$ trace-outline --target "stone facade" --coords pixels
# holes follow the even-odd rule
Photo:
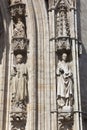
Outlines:
[[[86,0],[51,0],[4,0],[0,0],[0,42],[1,46],[0,51],[0,110],[0,130],[86,130],[87,112],[86,101],[87,103],[86,88],[86,79],[87,75],[86,70],[86,53],[87,49],[86,44],[86,9]]]
[[[81,90],[81,95],[82,105],[83,119],[83,126],[84,130],[86,130],[87,128],[85,127],[87,127],[86,123],[87,125],[86,121],[87,123],[87,113],[86,115],[87,111],[87,107],[86,106],[87,102],[86,98],[87,98],[86,94],[87,92],[86,85],[87,79],[86,81],[87,75],[86,69],[87,57],[87,47],[86,43],[87,39],[86,35],[87,31],[85,30],[87,30],[87,26],[86,21],[87,20],[86,15],[87,7],[85,6],[85,2],[87,1],[84,1],[80,0],[78,3],[78,8],[79,12],[78,10],[79,14],[78,12],[79,17],[78,21],[79,25],[78,23],[79,27],[78,25],[79,34],[79,38],[82,43],[82,55],[80,57],[80,76]]]

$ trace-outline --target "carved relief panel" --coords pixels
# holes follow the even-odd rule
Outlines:
[[[63,49],[70,50],[71,48],[71,42],[70,38],[71,34],[70,25],[70,11],[71,5],[70,1],[64,0],[57,0],[59,1],[55,1],[55,16],[56,20],[55,18],[56,31],[55,29],[56,33],[56,49],[60,50]]]

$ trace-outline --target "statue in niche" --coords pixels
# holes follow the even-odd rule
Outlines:
[[[28,99],[28,71],[27,67],[24,63],[23,60],[23,56],[22,54],[18,54],[16,57],[16,66],[13,66],[11,76],[11,83],[12,95],[12,99],[13,107],[20,108],[26,108],[26,106]]]
[[[17,24],[14,25],[13,36],[16,37],[25,37],[25,26],[19,17],[18,20]]]
[[[62,60],[58,62],[57,69],[57,99],[59,108],[61,108],[61,110],[64,106],[68,107],[66,106],[72,106],[73,104],[73,80],[72,75],[73,77],[71,70],[71,69],[68,62],[67,61],[67,55],[68,54],[64,53],[62,55]]]
[[[21,3],[23,1],[21,0],[11,0],[11,4],[13,5],[14,4]]]

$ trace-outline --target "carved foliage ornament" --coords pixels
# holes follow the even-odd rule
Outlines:
[[[25,4],[23,3],[13,3],[15,4],[11,4],[10,7],[10,12],[12,17],[15,17],[17,15],[25,15]]]
[[[66,37],[61,37],[57,39],[56,40],[56,51],[59,50],[61,50],[66,49],[67,51],[71,49],[71,42],[70,38]]]
[[[19,113],[15,112],[17,113],[12,113],[10,114],[11,122],[11,130],[25,130],[26,122],[27,117],[27,113],[22,113],[24,112]]]
[[[19,37],[21,38],[13,38],[12,41],[13,44],[12,49],[13,50],[15,55],[17,55],[19,53],[26,53],[27,52],[28,40],[29,39],[23,38]]]

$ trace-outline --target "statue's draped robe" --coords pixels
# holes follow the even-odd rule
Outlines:
[[[57,96],[59,99],[62,98],[66,100],[66,99],[70,99],[71,96],[72,98],[73,92],[73,86],[72,75],[71,71],[69,67],[69,64],[65,62],[65,63],[61,61],[60,60],[57,66]],[[62,71],[63,72],[60,71],[61,69]]]
[[[22,63],[22,64],[15,65],[17,66],[13,69],[13,73],[11,82],[12,90],[14,92],[12,92],[15,98],[15,102],[18,103],[16,102],[26,101],[28,96],[28,71],[26,65]]]

